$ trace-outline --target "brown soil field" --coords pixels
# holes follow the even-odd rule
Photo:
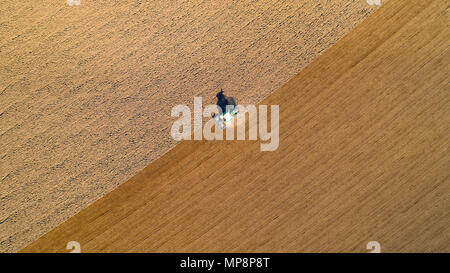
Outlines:
[[[393,0],[388,2],[337,43],[285,84],[263,100],[260,104],[280,105],[280,146],[275,152],[260,152],[260,141],[184,141],[117,188],[25,248],[23,252],[66,252],[66,243],[73,240],[80,242],[83,252],[204,252],[208,251],[271,252],[291,251],[296,252],[365,252],[367,241],[379,241],[382,252],[449,252],[450,197],[449,169],[450,157],[450,127],[449,66],[450,62],[448,20],[448,5],[445,1]]]
[[[199,95],[213,103],[215,93],[222,88],[241,103],[257,103],[290,79],[309,63],[346,34],[377,8],[368,6],[364,0],[250,1],[82,1],[80,6],[68,6],[65,0],[37,1],[2,0],[0,8],[0,252],[13,252],[22,248],[129,179],[175,145],[169,133],[172,122],[170,111],[175,104],[192,104],[193,96]]]

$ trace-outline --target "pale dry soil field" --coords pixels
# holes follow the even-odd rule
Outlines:
[[[202,95],[205,102],[213,102],[215,93],[221,88],[244,104],[258,102],[291,78],[326,49],[334,44],[376,9],[367,5],[366,0],[248,1],[105,1],[82,0],[80,6],[68,6],[65,0],[36,1],[1,0],[0,10],[0,252],[14,252],[23,247],[124,182],[175,145],[169,134],[171,123],[170,110],[176,104],[191,104],[195,95]]]
[[[448,16],[449,7],[446,1],[393,0],[388,2],[294,77],[263,100],[260,104],[277,104],[280,108],[280,146],[275,152],[260,152],[260,141],[184,141],[117,188],[25,248],[23,252],[66,252],[67,241],[79,241],[82,252],[203,252],[209,251],[270,252],[367,252],[366,246],[369,241],[379,241],[382,252],[450,252],[450,171],[450,98],[449,94],[450,62]]]

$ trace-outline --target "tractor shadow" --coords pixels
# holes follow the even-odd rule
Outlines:
[[[217,103],[216,104],[218,108],[219,113],[226,113],[227,108],[227,104],[228,105],[233,107],[231,109],[235,107],[236,105],[235,99],[233,97],[229,97],[225,96],[222,89],[216,95],[217,99]]]

